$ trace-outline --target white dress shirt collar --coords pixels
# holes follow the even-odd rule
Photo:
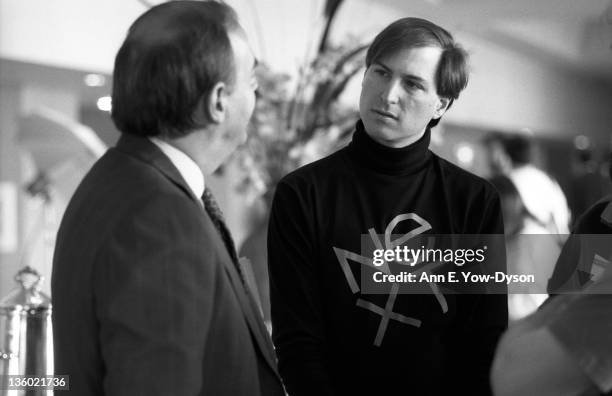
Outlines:
[[[204,176],[198,165],[187,155],[179,149],[156,137],[149,137],[149,140],[157,146],[169,159],[179,172],[197,198],[201,198],[204,192],[205,184]]]

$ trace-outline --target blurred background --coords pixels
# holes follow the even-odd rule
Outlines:
[[[535,163],[558,181],[567,198],[573,218],[610,189],[608,175],[612,130],[612,3],[608,0],[323,0],[227,0],[237,11],[260,62],[260,95],[247,144],[207,183],[213,187],[241,252],[253,260],[262,295],[265,299],[265,232],[269,200],[276,182],[285,173],[345,145],[356,118],[365,47],[384,26],[401,16],[423,16],[450,30],[471,54],[471,78],[467,88],[432,134],[432,151],[485,178],[491,174],[483,138],[491,133],[528,135],[535,143]],[[146,0],[0,0],[0,298],[14,287],[13,275],[28,264],[47,277],[42,289],[49,293],[52,255],[56,232],[64,209],[77,184],[96,158],[119,138],[110,118],[113,59],[132,21],[157,1]]]

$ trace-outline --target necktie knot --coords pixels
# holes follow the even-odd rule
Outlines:
[[[216,222],[220,222],[224,224],[224,219],[223,214],[216,201],[211,191],[207,188],[203,192],[202,198],[206,212],[207,212],[217,227]]]

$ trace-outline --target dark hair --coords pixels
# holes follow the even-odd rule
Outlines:
[[[467,63],[468,53],[456,42],[451,34],[441,27],[429,21],[420,18],[406,17],[398,20],[389,25],[375,37],[366,54],[366,67],[383,58],[391,55],[403,49],[410,48],[434,46],[441,48],[442,52],[435,75],[435,79],[437,94],[441,97],[450,99],[449,107],[467,85],[469,72]],[[437,125],[440,118],[431,120],[428,126],[433,127]]]
[[[492,133],[485,137],[484,142],[487,144],[499,143],[512,162],[513,166],[519,166],[531,163],[533,147],[532,140],[527,136],[515,133],[511,134],[507,134],[496,132]]]
[[[228,32],[240,29],[235,11],[227,5],[213,1],[171,1],[154,7],[143,14],[131,25],[126,38],[116,56],[113,77],[112,118],[117,128],[123,133],[144,136],[154,136],[158,135],[175,138],[182,136],[198,126],[192,117],[202,95],[207,95],[216,83],[222,81],[231,86],[234,82],[234,58]]]

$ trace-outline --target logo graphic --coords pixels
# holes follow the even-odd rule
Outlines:
[[[405,243],[409,240],[431,229],[431,224],[415,213],[397,215],[386,227],[384,235],[384,246],[374,228],[367,229],[376,249],[392,249]],[[381,319],[374,342],[374,346],[380,346],[385,334],[390,320],[394,320],[411,326],[420,327],[423,322],[419,319],[405,316],[393,311],[400,285],[396,282],[392,286],[384,308],[360,298],[356,301],[356,306],[368,310],[380,316]],[[391,274],[388,263],[384,263],[380,266],[374,266],[372,257],[366,257],[350,251],[334,247],[334,251],[350,288],[353,294],[360,292],[360,288],[349,266],[349,260],[356,262],[383,272],[385,274]],[[406,220],[412,220],[420,225],[404,235],[392,240],[392,232],[399,223]],[[443,313],[448,312],[448,305],[444,296],[440,291],[436,283],[430,281],[429,285],[432,291],[441,307]],[[442,264],[429,262],[419,266],[420,268],[414,272],[417,276],[424,272],[430,273]],[[429,239],[428,247],[433,247],[433,240]]]

